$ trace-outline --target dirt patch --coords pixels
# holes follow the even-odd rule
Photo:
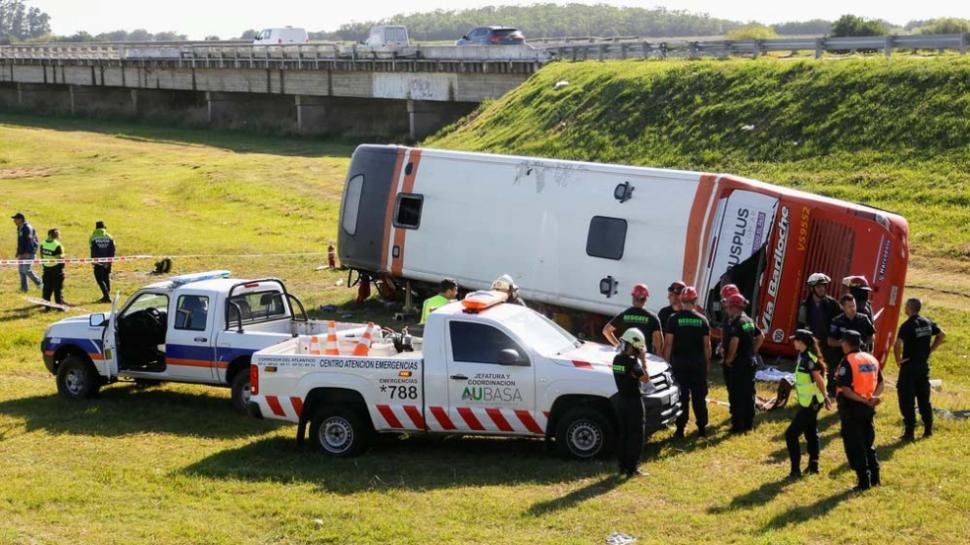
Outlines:
[[[46,167],[26,167],[22,168],[0,169],[0,180],[27,178],[48,177],[53,174],[53,169]]]

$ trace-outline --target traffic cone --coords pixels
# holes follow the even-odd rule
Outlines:
[[[339,354],[339,348],[336,330],[336,322],[332,320],[328,322],[328,331],[325,355],[334,356]]]
[[[372,339],[372,331],[374,327],[374,323],[370,321],[363,335],[353,351],[353,356],[367,356],[368,354]]]
[[[314,355],[320,355],[321,353],[320,349],[320,345],[318,336],[314,335],[315,336],[311,336],[309,346],[309,354]]]

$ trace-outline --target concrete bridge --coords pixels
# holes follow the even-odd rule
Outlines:
[[[255,129],[308,134],[336,134],[362,136],[405,136],[418,139],[472,111],[482,100],[499,97],[520,84],[550,58],[546,52],[526,46],[469,47],[439,46],[389,49],[323,44],[263,46],[182,42],[169,44],[73,44],[0,47],[0,110],[19,110],[78,115],[139,118],[199,126]]]

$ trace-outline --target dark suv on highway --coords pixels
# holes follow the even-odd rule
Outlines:
[[[516,45],[525,43],[525,38],[521,31],[515,28],[509,27],[492,26],[488,27],[478,27],[473,29],[456,42],[457,46],[474,45]]]

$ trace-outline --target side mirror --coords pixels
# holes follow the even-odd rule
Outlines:
[[[498,362],[500,365],[519,366],[527,366],[530,361],[517,350],[513,348],[508,348],[500,351],[498,355]]]
[[[89,315],[89,327],[103,327],[106,323],[106,317],[104,313],[98,313]]]
[[[469,37],[467,35],[463,35],[462,38],[464,40],[469,40]]]

